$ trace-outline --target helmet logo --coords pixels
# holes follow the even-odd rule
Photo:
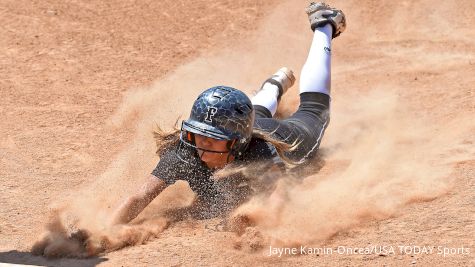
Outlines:
[[[208,111],[206,115],[205,121],[210,122],[212,122],[212,119],[215,114],[216,114],[217,110],[217,108],[213,107],[208,107]]]

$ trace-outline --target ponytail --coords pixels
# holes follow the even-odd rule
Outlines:
[[[269,132],[254,128],[253,131],[252,136],[263,140],[270,143],[271,144],[276,148],[277,152],[286,165],[293,166],[295,165],[292,160],[289,159],[285,154],[288,152],[294,151],[299,145],[302,141],[296,140],[291,144],[284,142],[280,139],[276,138],[273,134],[275,132]]]

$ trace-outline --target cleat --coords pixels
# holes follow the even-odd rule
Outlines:
[[[316,3],[312,2],[306,9],[311,27],[313,32],[318,27],[324,26],[325,24],[330,23],[333,29],[333,34],[332,38],[339,36],[345,30],[346,26],[346,21],[344,13],[340,10],[331,7],[323,2]]]

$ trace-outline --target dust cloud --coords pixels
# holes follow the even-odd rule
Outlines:
[[[129,90],[124,96],[123,102],[109,121],[111,131],[120,127],[129,129],[134,135],[123,151],[111,159],[111,165],[90,184],[68,195],[53,207],[54,212],[44,234],[32,248],[33,253],[56,257],[85,257],[145,242],[152,237],[157,237],[171,223],[164,214],[169,210],[190,205],[195,196],[183,182],[166,188],[132,224],[110,227],[107,223],[118,204],[135,191],[149,174],[158,160],[152,133],[156,124],[165,129],[171,129],[179,118],[186,118],[195,99],[204,89],[220,84],[236,87],[251,95],[269,75],[284,65],[294,69],[297,75],[305,60],[311,39],[311,33],[300,9],[290,8],[293,1],[287,1],[278,7],[262,26],[257,35],[242,43],[204,55],[176,69],[149,87]],[[268,214],[268,200],[256,197],[237,209],[234,213],[248,216],[255,228],[273,243],[295,244],[325,239],[342,230],[348,229],[365,221],[397,215],[407,203],[433,199],[447,192],[451,186],[450,175],[451,167],[449,158],[445,158],[443,152],[454,146],[467,129],[454,132],[431,126],[415,118],[396,96],[385,88],[376,88],[364,95],[343,95],[332,106],[332,121],[325,135],[321,150],[325,164],[321,170],[302,179],[301,183],[285,187],[285,179],[280,179],[287,196],[285,204],[276,213]],[[288,113],[296,109],[298,88],[292,88],[282,103],[282,113]],[[283,22],[282,16],[300,19]]]
[[[255,227],[260,233],[262,242],[269,242],[275,246],[290,246],[322,241],[338,233],[371,220],[380,220],[403,213],[406,205],[415,202],[432,200],[448,192],[455,178],[451,174],[454,163],[463,160],[473,159],[475,152],[468,146],[472,141],[468,141],[475,126],[469,117],[459,118],[448,125],[438,125],[417,118],[396,94],[387,88],[375,88],[375,90],[363,95],[347,95],[334,104],[332,110],[332,121],[326,133],[321,149],[321,153],[325,163],[321,170],[302,179],[300,184],[286,187],[284,178],[285,203],[277,209],[268,210],[272,204],[268,199],[256,198],[235,210],[235,217],[246,217],[246,224]],[[243,239],[248,238],[244,231]]]

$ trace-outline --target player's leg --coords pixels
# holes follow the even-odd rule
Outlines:
[[[277,110],[278,104],[283,94],[294,84],[295,80],[293,73],[290,69],[284,67],[280,69],[269,78],[265,81],[258,92],[251,100],[254,106],[256,114],[256,118],[272,118],[275,114]]]
[[[290,117],[284,120],[270,119],[270,116],[257,118],[254,124],[254,129],[268,133],[274,138],[290,145],[293,148],[283,154],[287,160],[296,164],[302,164],[315,155],[329,121],[330,91],[331,69],[331,40],[345,30],[346,23],[342,11],[334,9],[323,3],[312,3],[307,9],[312,30],[314,30],[312,43],[307,60],[303,67],[300,80],[300,104],[298,110]]]
[[[295,150],[285,154],[297,163],[303,163],[314,155],[319,146],[325,130],[329,122],[330,95],[331,89],[331,40],[345,30],[346,24],[343,12],[339,10],[334,9],[323,3],[312,3],[307,9],[312,30],[314,31],[311,47],[306,61],[302,69],[300,80],[300,104],[297,112],[287,119],[285,121],[293,125],[299,133],[299,145]]]
[[[256,119],[254,124],[254,128],[270,134],[273,138],[286,143],[294,147],[291,151],[284,153],[284,156],[293,163],[299,164],[309,157],[318,146],[329,119],[328,113],[330,98],[330,75],[332,27],[328,23],[321,27],[317,27],[315,30],[310,52],[302,70],[300,85],[300,105],[298,110],[290,117],[284,120],[272,119],[277,109],[279,94],[279,89],[275,84],[266,81],[259,92],[252,100],[254,106],[256,111]]]

